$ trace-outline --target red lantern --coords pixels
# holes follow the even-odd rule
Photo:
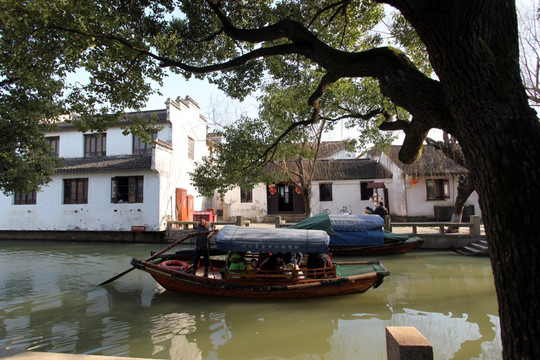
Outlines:
[[[413,186],[416,186],[418,182],[418,180],[416,179],[412,179],[411,182]]]

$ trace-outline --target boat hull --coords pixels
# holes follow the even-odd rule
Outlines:
[[[149,273],[162,286],[167,290],[219,297],[273,299],[294,299],[323,297],[362,293],[373,287],[378,287],[389,273],[378,263],[383,271],[375,271],[357,275],[340,277],[317,279],[306,278],[297,280],[269,280],[227,279],[215,278],[211,275],[207,277],[163,268],[158,265],[134,259],[132,263],[135,267]]]
[[[419,240],[388,243],[383,245],[372,245],[354,246],[336,247],[330,246],[329,249],[330,253],[334,256],[365,256],[380,255],[401,254],[420,248],[425,240],[422,239],[417,239]]]

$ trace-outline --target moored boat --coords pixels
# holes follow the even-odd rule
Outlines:
[[[192,266],[191,261],[164,264],[171,258],[165,254],[160,258],[152,260],[132,259],[132,265],[136,268],[151,274],[156,281],[167,290],[222,297],[277,299],[307,298],[362,293],[372,287],[377,288],[383,281],[384,277],[390,274],[379,261],[372,261],[328,263],[321,267],[308,266],[310,256],[327,252],[329,238],[325,231],[317,230],[260,228],[249,227],[225,226],[216,236],[216,247],[225,252],[240,254],[247,261],[269,252],[282,253],[303,254],[303,260],[298,267],[291,264],[276,270],[257,268],[253,270],[227,270],[227,262],[225,258],[211,259],[207,278],[200,267],[196,273],[191,272]]]
[[[347,215],[337,215],[322,212],[290,227],[298,229],[317,229],[326,231],[330,235],[329,252],[334,256],[373,256],[405,253],[420,248],[425,240],[418,237],[411,237],[401,234],[395,234],[382,229],[384,221],[380,216],[376,215],[353,214]]]

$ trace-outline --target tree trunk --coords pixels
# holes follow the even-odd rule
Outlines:
[[[458,192],[454,206],[451,221],[452,222],[460,223],[462,221],[462,217],[465,203],[470,196],[474,190],[469,177],[465,176],[462,180],[460,180],[458,185],[457,192]],[[455,226],[449,226],[446,232],[451,233],[459,232],[459,227]]]
[[[306,218],[311,217],[312,215],[312,207],[311,198],[312,194],[311,187],[311,182],[308,187],[307,185],[306,188],[303,188],[302,191],[303,196],[305,205],[305,210]]]
[[[493,0],[488,3],[479,2],[439,3],[436,8],[414,2],[396,0],[388,2],[398,6],[425,43],[433,66],[440,80],[442,101],[448,114],[444,128],[459,141],[478,194],[487,236],[499,307],[504,359],[540,359],[540,288],[537,276],[540,262],[540,185],[540,124],[535,112],[529,106],[521,80],[518,59],[517,25],[514,2],[509,0]]]

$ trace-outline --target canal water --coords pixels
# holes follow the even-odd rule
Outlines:
[[[0,241],[0,353],[2,349],[167,359],[386,359],[385,326],[414,326],[433,344],[435,359],[501,359],[500,331],[496,298],[489,259],[463,256],[444,251],[417,251],[402,255],[381,257],[382,263],[391,273],[380,287],[362,294],[303,300],[274,301],[204,297],[165,291],[147,274],[136,270],[103,287],[94,286],[130,268],[131,257],[148,258],[150,250],[161,250],[159,244],[124,244]],[[360,258],[338,258],[344,261]]]

